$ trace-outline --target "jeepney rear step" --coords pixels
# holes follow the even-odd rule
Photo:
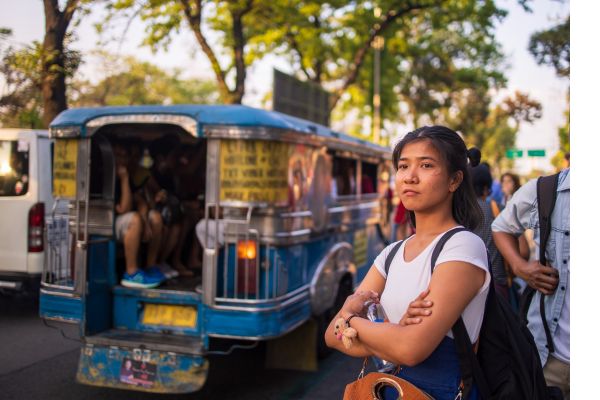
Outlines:
[[[118,329],[112,329],[95,335],[84,337],[84,344],[112,347],[113,346],[135,349],[144,349],[198,355],[202,355],[204,350],[202,340],[198,337],[194,337],[179,335],[170,335],[162,333],[140,332]]]
[[[141,332],[113,329],[96,335],[85,337],[80,356],[76,381],[89,385],[161,393],[188,393],[200,390],[206,381],[209,365],[208,360],[203,357],[202,338],[196,337]]]

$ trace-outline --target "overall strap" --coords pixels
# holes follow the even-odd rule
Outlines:
[[[474,352],[472,344],[462,317],[459,317],[455,324],[453,325],[452,330],[459,360],[463,389],[463,398],[468,398],[473,385],[473,380],[477,381],[478,388],[483,398],[490,398],[491,393],[487,385],[487,381]],[[469,231],[463,227],[459,227],[450,230],[443,235],[434,248],[431,260],[431,272],[433,273],[436,262],[446,242],[455,234],[462,231]]]

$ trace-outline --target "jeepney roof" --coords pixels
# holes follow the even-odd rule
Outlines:
[[[341,139],[350,142],[367,146],[379,151],[390,151],[390,149],[352,136],[334,131],[330,128],[317,123],[274,111],[263,110],[242,105],[145,105],[143,106],[122,106],[110,107],[76,108],[66,110],[60,113],[50,124],[51,128],[75,126],[83,128],[88,122],[97,118],[112,116],[149,115],[156,114],[184,116],[195,120],[197,124],[197,134],[203,137],[203,127],[217,125],[255,127],[259,126],[290,130],[302,133]],[[83,135],[85,135],[85,129],[82,129]]]

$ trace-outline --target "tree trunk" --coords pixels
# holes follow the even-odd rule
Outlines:
[[[42,55],[42,92],[44,112],[43,113],[43,123],[47,127],[54,118],[61,112],[67,108],[65,65],[64,60],[64,41],[67,29],[79,0],[69,0],[65,6],[65,10],[61,12],[57,0],[44,0],[44,7],[46,24]]]
[[[246,69],[244,57],[244,49],[245,41],[243,33],[243,28],[242,17],[244,13],[232,13],[233,25],[234,51],[234,55],[236,74],[236,80],[235,89],[231,94],[233,104],[240,104],[245,93],[245,87]]]

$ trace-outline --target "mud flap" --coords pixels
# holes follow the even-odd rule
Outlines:
[[[265,363],[266,368],[279,369],[296,370],[313,372],[318,370],[317,353],[317,322],[313,319],[309,319],[308,321],[293,331],[279,338],[267,342],[267,347]]]
[[[190,355],[145,349],[126,349],[114,346],[102,346],[87,344],[82,347],[78,366],[77,379],[78,383],[97,386],[160,393],[188,393],[197,391],[202,388],[206,380],[209,366],[209,362],[204,357],[196,355]]]

